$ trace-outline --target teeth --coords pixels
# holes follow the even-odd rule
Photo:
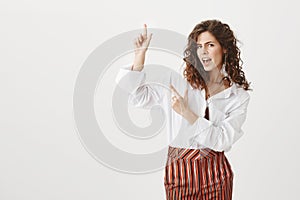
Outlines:
[[[209,58],[204,58],[202,60],[205,62],[212,60]]]

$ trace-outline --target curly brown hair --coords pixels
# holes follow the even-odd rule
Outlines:
[[[230,82],[234,82],[242,86],[245,90],[249,90],[249,84],[245,77],[245,74],[242,69],[243,62],[240,57],[240,50],[237,46],[238,41],[235,37],[233,32],[228,25],[221,22],[217,20],[206,20],[196,25],[188,37],[188,43],[186,48],[184,51],[184,57],[183,59],[186,63],[186,67],[183,72],[184,76],[194,89],[200,89],[208,87],[206,84],[209,79],[209,74],[204,70],[203,66],[200,61],[196,51],[197,46],[196,42],[198,36],[202,33],[207,31],[211,33],[217,40],[220,44],[222,48],[226,49],[226,54],[223,55],[223,61],[226,60],[225,66],[225,70],[229,77],[224,77]]]

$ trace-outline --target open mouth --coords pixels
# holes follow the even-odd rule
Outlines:
[[[203,64],[206,65],[207,65],[211,62],[211,58],[203,58],[201,59]]]

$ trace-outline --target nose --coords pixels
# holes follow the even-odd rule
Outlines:
[[[208,54],[207,48],[206,47],[202,47],[201,50],[201,54],[205,54],[204,55]]]

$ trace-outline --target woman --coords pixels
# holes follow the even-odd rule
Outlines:
[[[249,86],[241,66],[240,51],[236,44],[237,40],[229,26],[217,20],[207,20],[196,25],[188,37],[188,44],[184,52],[186,65],[183,76],[188,84],[183,91],[182,82],[171,72],[166,78],[169,82],[172,95],[164,95],[166,89],[158,85],[145,84],[145,75],[143,71],[146,52],[153,34],[148,35],[146,24],[143,32],[135,41],[135,58],[132,66],[121,70],[119,77],[125,78],[123,84],[127,85],[130,92],[130,102],[138,107],[150,107],[157,104],[161,104],[167,114],[167,124],[170,143],[168,151],[168,159],[166,164],[164,182],[167,199],[232,199],[233,171],[224,153],[230,150],[232,146],[243,134],[241,127],[246,118],[246,113],[249,100]],[[171,108],[172,112],[168,112]]]

